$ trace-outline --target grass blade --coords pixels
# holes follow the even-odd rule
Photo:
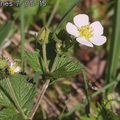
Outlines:
[[[110,83],[110,80],[111,82],[113,78],[115,78],[117,70],[119,58],[120,52],[120,44],[119,46],[120,40],[120,21],[119,23],[120,19],[120,14],[119,16],[120,12],[120,0],[116,0],[115,3],[115,7],[114,5],[115,11],[115,13],[113,21],[113,28],[112,39],[110,44],[110,48],[108,60],[109,62],[108,61],[108,66],[106,76],[106,83]]]
[[[9,34],[12,27],[12,23],[13,22],[9,21],[4,24],[5,25],[0,26],[0,44],[2,44],[5,39],[8,35]]]

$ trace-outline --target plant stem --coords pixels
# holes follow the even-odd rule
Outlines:
[[[54,71],[58,62],[59,56],[59,54],[57,54],[55,58],[54,62],[52,66],[51,71],[52,73]]]
[[[24,7],[25,6],[21,5],[20,10],[20,19],[21,23],[20,27],[21,35],[21,53],[22,65],[22,69],[24,66],[24,46],[25,40],[24,27]]]
[[[73,4],[66,12],[65,10],[65,13],[61,20],[55,29],[54,32],[56,32],[56,31],[65,19],[70,13],[73,9],[80,1],[79,0]]]
[[[46,43],[43,43],[42,46],[43,58],[45,64],[46,72],[49,72],[48,63],[47,62],[46,49]]]
[[[40,104],[45,93],[47,89],[50,82],[50,80],[47,80],[43,87],[42,86],[42,91],[40,88],[40,93],[38,97],[37,101],[32,110],[29,116],[29,119],[32,120]]]
[[[85,93],[87,102],[86,106],[86,110],[87,116],[90,112],[90,103],[89,99],[88,88],[87,77],[85,71],[82,71],[85,85]]]
[[[27,117],[24,113],[16,97],[14,90],[10,81],[10,79],[6,78],[7,84],[10,92],[11,98],[12,96],[12,99],[14,102],[18,110],[24,119],[27,119]]]
[[[59,6],[60,0],[57,0],[55,5],[52,11],[51,16],[50,16],[46,26],[49,27],[56,12]]]

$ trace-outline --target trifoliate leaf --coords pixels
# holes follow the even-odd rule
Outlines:
[[[35,86],[27,81],[27,77],[23,75],[17,74],[15,75],[10,77],[10,79],[8,78],[0,81],[0,105],[6,108],[13,109],[13,108],[17,110],[16,107],[14,100],[11,95],[11,94],[8,84],[8,80],[6,79],[9,79],[11,83],[11,85],[15,94],[17,100],[19,104],[19,105],[21,108],[26,114],[30,112],[32,108],[33,104],[33,99],[35,95],[36,91],[35,93]],[[7,113],[3,113],[6,114],[7,116]],[[18,112],[19,114],[19,111]],[[9,117],[9,114],[8,115]]]
[[[50,74],[50,76],[51,76],[55,79],[61,78],[74,76],[75,75],[79,73],[80,73],[83,68],[83,66],[80,62],[75,59],[72,59],[65,56],[62,56],[59,61],[55,71]]]

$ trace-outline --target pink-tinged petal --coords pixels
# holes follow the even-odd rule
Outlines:
[[[103,27],[99,21],[97,21],[93,22],[90,26],[92,28],[93,32],[92,31],[93,36],[102,35],[103,33]]]
[[[80,44],[85,45],[91,47],[93,47],[93,44],[87,40],[83,37],[80,37],[76,39]]]
[[[73,24],[69,22],[68,22],[66,26],[66,31],[70,34],[76,37],[80,36],[79,35],[79,32],[76,26]]]
[[[90,42],[91,42],[95,45],[99,46],[104,44],[106,41],[107,40],[105,36],[95,36],[91,38],[90,37]]]
[[[13,67],[14,65],[14,63],[12,61],[10,64],[10,67]]]
[[[82,26],[88,25],[89,23],[89,17],[85,14],[78,14],[80,15],[76,15],[73,19],[75,25],[79,28]]]

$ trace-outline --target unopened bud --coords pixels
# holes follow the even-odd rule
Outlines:
[[[48,28],[44,27],[43,27],[40,32],[39,35],[40,42],[44,43],[48,43],[49,35],[50,32]]]

